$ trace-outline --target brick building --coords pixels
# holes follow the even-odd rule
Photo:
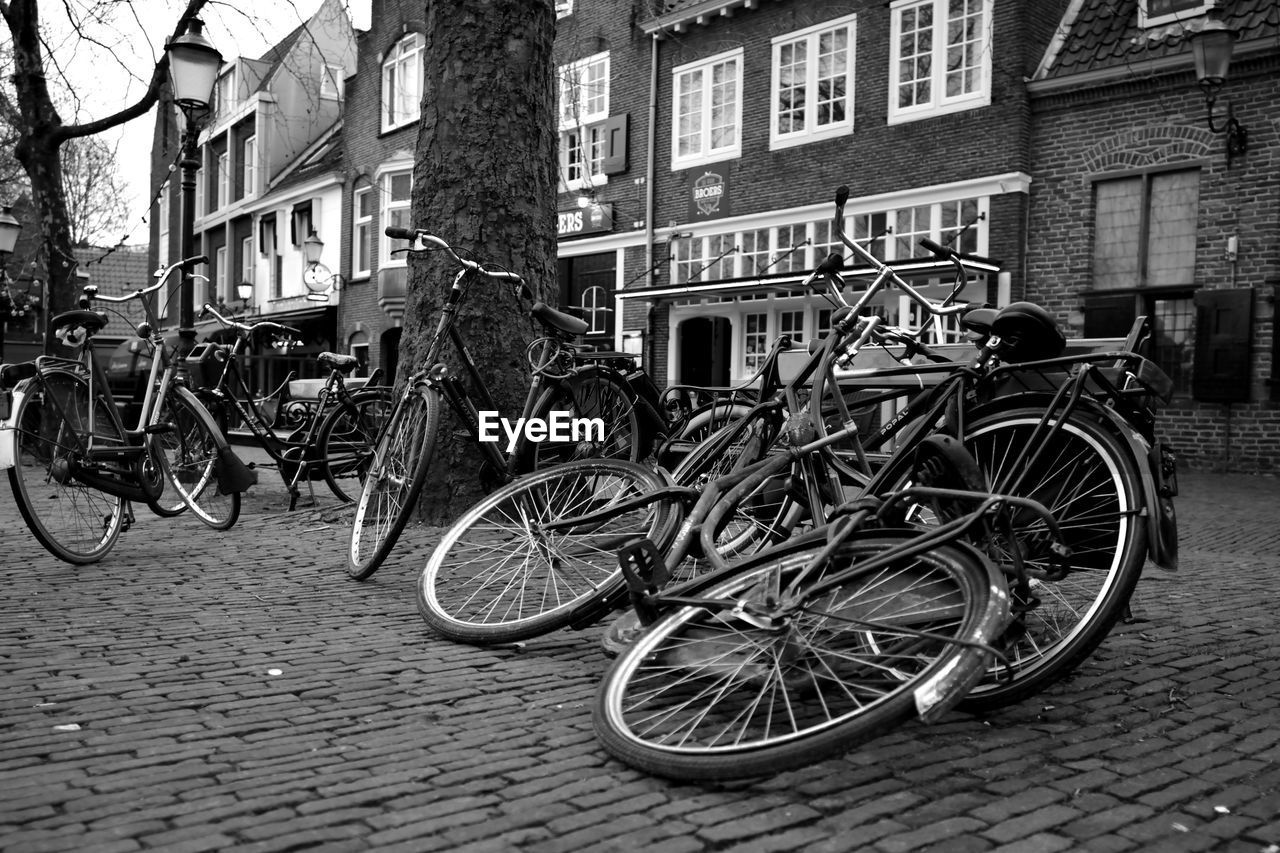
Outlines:
[[[614,333],[618,343],[632,349],[641,338],[650,371],[665,381],[725,382],[749,376],[777,333],[811,339],[829,322],[829,303],[795,289],[806,272],[839,245],[830,228],[834,190],[849,186],[848,229],[880,257],[903,263],[927,254],[915,246],[922,235],[1001,259],[1003,275],[971,281],[962,298],[980,300],[1021,294],[1024,285],[1022,261],[1028,198],[1030,114],[1024,80],[1036,69],[1066,3],[1000,0],[881,2],[846,0],[820,4],[742,0],[636,4],[628,17],[611,4],[574,1],[561,19],[557,47],[562,79],[573,79],[573,69],[604,61],[609,75],[581,100],[606,101],[609,115],[591,110],[582,135],[592,156],[562,156],[561,228],[576,204],[603,205],[613,226],[606,234],[561,239],[562,286],[569,280],[567,305],[583,304],[565,262],[613,251],[617,260]],[[615,140],[590,135],[595,126],[609,131],[624,113],[629,137],[623,172],[609,172]],[[911,276],[927,293],[941,293],[949,279],[935,264],[915,262]],[[895,296],[879,306],[893,320],[908,308]],[[571,124],[562,128],[563,149],[577,131]]]
[[[1247,150],[1229,155],[1226,137],[1209,129],[1205,96],[1197,85],[1189,37],[1203,27],[1209,3],[1198,0],[1074,0],[1029,87],[1032,112],[1030,214],[1027,253],[1028,297],[1047,306],[1079,335],[1121,335],[1138,313],[1156,318],[1160,363],[1175,378],[1177,398],[1163,413],[1162,427],[1175,449],[1193,465],[1216,465],[1244,471],[1275,471],[1280,465],[1274,438],[1280,434],[1280,362],[1273,320],[1280,277],[1278,153],[1276,115],[1280,102],[1280,22],[1274,0],[1230,0],[1222,4],[1223,20],[1238,36],[1227,79],[1216,104],[1215,128],[1222,130],[1229,110],[1247,132]]]

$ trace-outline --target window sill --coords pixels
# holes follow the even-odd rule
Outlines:
[[[908,111],[896,111],[891,106],[886,123],[891,126],[910,123],[987,107],[991,105],[990,93],[986,92],[979,97],[973,97],[938,107],[931,107]]]
[[[379,135],[383,136],[412,127],[416,126],[420,119],[420,115],[406,120],[396,125],[383,125]]]
[[[741,158],[741,148],[736,148],[730,151],[696,158],[689,158],[678,160],[673,158],[671,165],[671,172],[676,172]]]
[[[852,135],[854,130],[852,124],[848,123],[816,131],[797,133],[782,138],[771,134],[770,143],[770,150],[780,150]]]

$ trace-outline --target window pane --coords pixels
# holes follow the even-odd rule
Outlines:
[[[789,133],[804,130],[806,58],[806,43],[801,41],[781,46],[779,59],[778,124],[778,133]]]
[[[410,199],[411,183],[411,177],[410,173],[403,173],[390,176],[391,201],[406,201]]]
[[[1150,218],[1147,248],[1147,286],[1191,284],[1194,278],[1198,205],[1199,171],[1187,171],[1152,175],[1151,179]]]
[[[1194,348],[1193,327],[1195,312],[1192,298],[1155,299],[1152,304],[1152,315],[1154,322],[1153,360],[1173,380],[1175,392],[1187,393],[1190,389],[1191,361]]]
[[[1142,191],[1142,177],[1100,182],[1096,185],[1096,198],[1094,280],[1094,289],[1109,289],[1139,286],[1140,253],[1139,240],[1141,223]]]

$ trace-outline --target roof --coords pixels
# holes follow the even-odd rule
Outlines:
[[[644,33],[661,37],[667,30],[678,33],[686,29],[689,23],[705,24],[715,17],[731,15],[736,7],[752,9],[759,5],[759,0],[656,0],[652,4],[654,14],[639,23]]]
[[[1072,3],[1046,59],[1048,64],[1037,73],[1037,80],[1052,80],[1084,74],[1096,75],[1127,70],[1153,71],[1160,67],[1181,64],[1191,67],[1189,34],[1197,32],[1204,19],[1202,14],[1189,15],[1181,20],[1146,28],[1139,26],[1138,0],[1078,0]],[[1223,5],[1223,22],[1239,33],[1241,44],[1275,38],[1280,31],[1280,16],[1274,15],[1276,0],[1232,0]]]
[[[281,171],[278,177],[271,182],[268,192],[274,193],[282,189],[309,181],[323,175],[340,172],[344,166],[345,154],[342,120],[338,120],[313,143]]]
[[[118,247],[114,251],[99,247],[76,247],[73,253],[82,270],[89,274],[91,283],[98,286],[99,292],[108,295],[119,295],[148,286],[152,283],[148,270],[147,245]]]
[[[290,33],[260,56],[257,61],[270,64],[259,82],[258,91],[265,91],[274,73],[287,57],[292,48],[307,28],[307,22],[303,22]]]

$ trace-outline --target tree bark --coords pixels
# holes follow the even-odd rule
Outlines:
[[[414,226],[431,231],[456,248],[471,251],[477,260],[497,264],[521,275],[540,298],[554,300],[556,238],[554,230],[555,173],[554,96],[552,50],[556,25],[552,0],[457,0],[448,4],[427,3],[422,111],[415,159],[412,210]],[[471,290],[457,323],[503,417],[518,418],[530,383],[525,351],[533,330],[509,286],[482,282]],[[461,426],[446,409],[421,506],[424,516],[439,523],[463,511],[483,494],[479,478],[480,456],[469,437],[455,435]],[[452,262],[436,256],[410,261],[400,377],[426,367],[422,362],[456,269]],[[462,374],[461,360],[447,345],[441,359]]]

